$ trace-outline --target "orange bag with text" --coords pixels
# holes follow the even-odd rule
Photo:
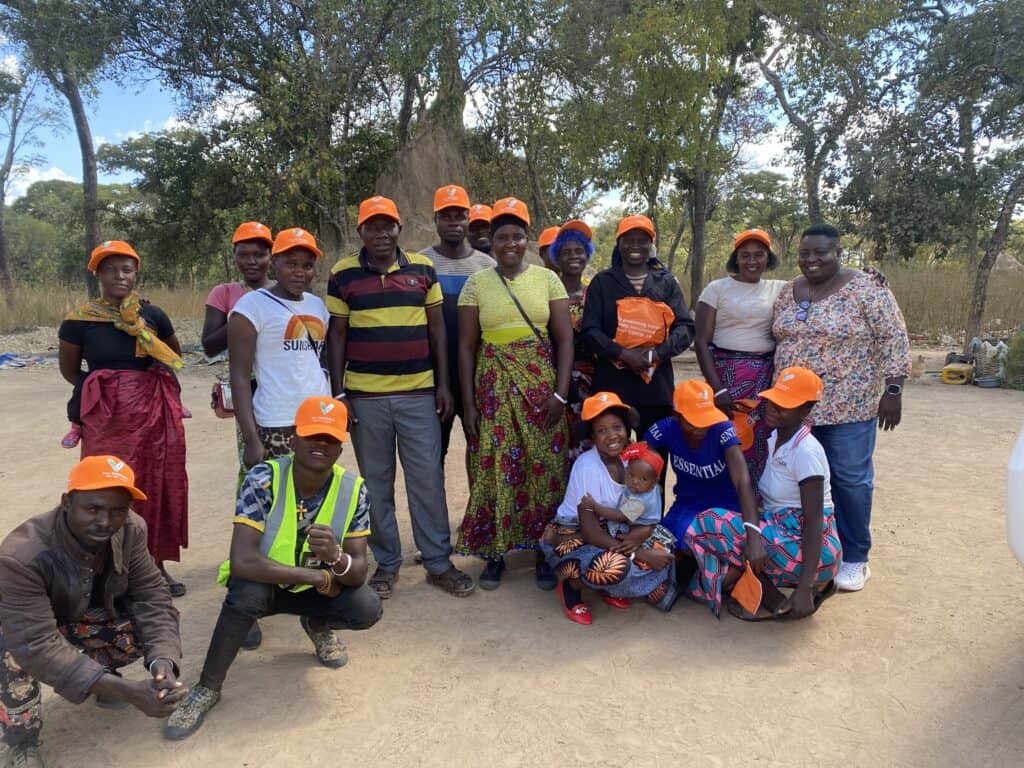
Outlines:
[[[617,329],[613,340],[622,347],[630,349],[634,348],[655,346],[664,342],[668,337],[669,330],[675,317],[670,307],[662,302],[656,302],[644,297],[628,297],[617,300]]]

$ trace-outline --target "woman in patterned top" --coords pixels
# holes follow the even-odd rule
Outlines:
[[[589,280],[582,275],[593,254],[592,231],[584,221],[574,219],[563,224],[549,250],[550,258],[558,264],[560,277],[568,295],[570,317],[573,329],[574,357],[569,402],[570,440],[569,458],[571,462],[592,446],[590,440],[577,434],[582,402],[590,395],[594,368],[594,358],[580,332],[584,303]]]
[[[868,561],[873,482],[873,455],[876,429],[892,430],[900,423],[902,385],[912,366],[904,318],[891,291],[874,276],[841,265],[840,232],[830,224],[816,224],[803,232],[799,246],[799,265],[802,273],[781,293],[774,306],[773,334],[776,339],[775,368],[801,366],[813,370],[824,381],[824,396],[811,413],[813,433],[824,449],[831,469],[831,486],[844,562],[836,579],[838,588],[849,591],[861,590],[870,576]]]

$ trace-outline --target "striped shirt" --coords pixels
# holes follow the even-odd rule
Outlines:
[[[352,395],[385,395],[415,393],[433,390],[434,384],[433,360],[429,343],[426,309],[442,304],[442,294],[431,260],[422,254],[398,250],[397,258],[385,274],[370,269],[364,251],[340,260],[334,265],[328,284],[327,308],[332,315],[347,318],[345,391]]]

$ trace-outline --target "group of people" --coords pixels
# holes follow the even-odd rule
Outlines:
[[[239,281],[216,286],[208,298],[201,344],[208,355],[229,352],[229,379],[214,388],[215,408],[236,423],[240,472],[230,550],[218,577],[227,590],[198,683],[186,692],[180,681],[177,613],[170,600],[186,591],[164,568],[188,543],[183,407],[174,371],[181,367],[180,348],[169,318],[134,290],[142,260],[126,242],[104,242],[89,257],[101,294],[70,313],[60,330],[60,369],[73,388],[68,443],[81,439],[82,455],[58,507],[17,527],[0,546],[0,712],[4,740],[27,766],[38,765],[39,680],[77,704],[93,694],[101,705],[133,704],[151,716],[167,716],[166,737],[187,738],[214,707],[236,653],[261,643],[258,619],[278,613],[297,614],[321,664],[336,669],[348,660],[337,630],[370,628],[397,586],[403,558],[395,504],[395,470],[402,465],[414,541],[429,583],[456,597],[501,586],[510,552],[532,550],[536,586],[555,591],[566,618],[580,625],[594,621],[584,590],[623,611],[637,598],[668,612],[681,594],[749,621],[807,617],[837,588],[858,591],[868,578],[874,432],[898,425],[902,384],[911,364],[902,315],[882,276],[842,267],[838,231],[820,223],[803,232],[799,247],[800,276],[789,282],[762,278],[779,263],[766,232],[755,228],[737,236],[724,279],[711,282],[697,300],[695,325],[678,282],[657,258],[655,225],[644,215],[629,215],[619,222],[610,267],[586,278],[594,247],[591,228],[578,218],[542,233],[542,267],[526,261],[532,221],[526,204],[515,197],[474,205],[463,187],[446,184],[433,197],[438,243],[420,253],[401,248],[402,218],[393,200],[377,195],[361,202],[356,223],[362,248],[332,267],[325,302],[309,290],[322,251],[309,231],[243,223],[232,238]],[[445,492],[445,472],[467,472],[470,497],[453,545]],[[693,342],[704,379],[676,382],[671,362]],[[153,680],[129,684],[116,669],[144,656]],[[477,581],[451,561],[455,553],[484,559]],[[360,475],[335,464],[350,434]],[[465,456],[448,457],[456,416],[467,440]],[[669,466],[676,476],[666,512],[663,498]]]

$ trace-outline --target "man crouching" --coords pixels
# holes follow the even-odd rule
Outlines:
[[[39,681],[52,686],[56,693],[77,705],[93,694],[99,707],[116,708],[131,704],[150,717],[167,717],[187,691],[177,679],[181,648],[177,610],[173,606],[168,586],[147,549],[146,522],[130,510],[131,500],[145,500],[145,495],[134,486],[134,471],[115,456],[90,456],[71,469],[67,489],[58,508],[20,524],[0,545],[0,729],[10,765],[38,768],[44,766],[38,751],[42,714]],[[144,657],[150,679],[126,681],[116,670]]]
[[[370,628],[382,614],[380,599],[365,583],[367,568],[366,543],[369,532],[369,498],[360,476],[335,465],[347,436],[347,410],[343,402],[325,397],[305,399],[296,412],[294,453],[256,465],[247,475],[239,491],[229,559],[221,566],[220,583],[226,583],[228,592],[215,627],[199,682],[171,715],[164,732],[168,739],[185,739],[200,727],[206,714],[216,705],[228,670],[255,620],[279,613],[298,615],[321,663],[333,669],[347,664],[346,648],[332,630]]]

